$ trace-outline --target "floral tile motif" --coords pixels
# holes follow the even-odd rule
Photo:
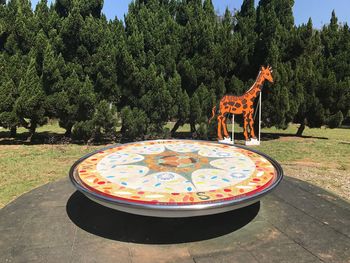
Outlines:
[[[261,155],[243,148],[202,141],[178,140],[161,140],[138,142],[116,146],[96,153],[84,160],[76,166],[74,173],[83,186],[96,193],[116,200],[121,200],[129,202],[162,205],[183,205],[220,202],[253,196],[270,186],[276,181],[277,171],[271,162]]]

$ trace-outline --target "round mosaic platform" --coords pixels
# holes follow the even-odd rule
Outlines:
[[[163,217],[184,217],[204,215],[219,213],[242,207],[256,202],[265,194],[277,186],[283,176],[283,171],[278,163],[264,154],[241,146],[234,146],[203,141],[185,140],[159,140],[155,141],[147,141],[111,146],[89,154],[76,162],[71,168],[70,177],[75,187],[91,199],[103,205],[126,212],[143,215]]]

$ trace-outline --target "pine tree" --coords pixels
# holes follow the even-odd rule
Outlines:
[[[254,54],[255,44],[257,40],[257,35],[255,31],[256,23],[256,10],[254,4],[254,0],[244,0],[241,7],[240,11],[236,15],[236,20],[235,31],[238,32],[242,41],[240,44],[240,48],[238,64],[239,75],[245,80],[255,77],[253,76],[254,68]]]
[[[50,24],[48,23],[50,16],[50,11],[48,5],[48,1],[46,0],[40,0],[37,5],[36,5],[34,14],[35,16],[36,23],[37,29],[42,30],[47,36],[50,30]]]
[[[330,117],[328,123],[328,127],[331,128],[336,128],[340,127],[344,119],[343,115],[341,111],[338,111],[337,113],[331,116]]]
[[[114,138],[117,122],[116,108],[106,100],[101,100],[96,107],[96,110],[93,117],[94,134],[95,138],[99,138],[103,136],[104,135],[105,136]]]
[[[94,83],[94,88],[99,100],[108,100],[116,105],[120,100],[121,95],[121,91],[118,82],[117,71],[116,67],[117,63],[117,51],[114,46],[110,44],[107,44],[100,47],[91,59],[93,62],[91,67],[84,71],[89,71],[89,75],[90,75]]]
[[[298,56],[294,51],[297,40],[293,41],[295,37],[294,20],[292,10],[294,4],[294,0],[260,0],[257,10],[256,29],[258,36],[256,43],[254,56],[256,64],[255,69],[260,65],[269,64],[274,68],[274,83],[272,87],[270,84],[264,86],[262,95],[264,108],[262,116],[264,124],[268,126],[275,126],[279,128],[287,128],[289,122],[293,120],[301,102],[300,91],[300,86],[295,81],[294,71],[296,63],[294,63]]]
[[[143,111],[137,108],[135,108],[131,109],[128,105],[127,107],[123,108],[121,112],[122,126],[121,132],[123,136],[123,138],[127,138],[128,139],[133,140],[138,138],[143,139],[148,132],[149,118],[148,120],[147,114]]]
[[[19,118],[21,124],[25,127],[29,129],[29,135],[28,140],[31,141],[35,132],[37,127],[44,124],[46,122],[45,113],[45,107],[44,103],[45,99],[45,94],[42,87],[42,81],[37,74],[35,66],[35,60],[36,59],[32,58],[28,67],[26,73],[21,80],[19,86],[19,97],[15,103],[15,111]],[[29,123],[25,120],[29,118]]]
[[[193,135],[196,131],[196,125],[199,121],[202,115],[201,110],[201,106],[200,104],[198,95],[196,93],[191,97],[190,102],[190,120],[191,132]]]
[[[124,22],[116,18],[109,22],[102,13],[103,0],[56,0],[49,8],[47,0],[40,0],[33,13],[29,0],[0,1],[0,63],[4,77],[0,81],[0,125],[10,128],[14,134],[17,127],[21,125],[30,129],[30,136],[34,134],[36,127],[43,123],[46,117],[59,119],[60,125],[66,129],[66,135],[70,135],[72,131],[77,139],[89,140],[93,137],[104,137],[106,133],[113,133],[116,115],[115,108],[122,109],[122,134],[130,139],[141,138],[148,133],[159,136],[164,134],[163,126],[169,121],[176,121],[172,134],[182,125],[189,121],[193,133],[198,127],[198,135],[206,138],[212,131],[214,125],[207,127],[206,122],[212,107],[226,93],[242,95],[251,84],[260,66],[270,64],[274,69],[274,85],[266,84],[263,88],[263,124],[285,129],[290,121],[301,124],[297,134],[301,135],[306,126],[317,127],[326,124],[332,127],[340,125],[342,117],[348,122],[350,107],[350,30],[347,24],[340,24],[334,10],[329,23],[320,30],[314,30],[311,19],[305,25],[295,26],[292,9],[295,0],[261,0],[256,9],[253,0],[243,0],[241,9],[233,14],[227,9],[221,18],[216,13],[211,0],[176,1],[136,0],[131,2]]]
[[[167,88],[164,78],[162,76],[157,76],[152,84],[152,88],[140,99],[141,106],[144,110],[149,118],[152,125],[151,129],[157,134],[161,134],[163,131],[163,127],[170,118],[172,102],[172,98],[168,89]]]
[[[71,0],[58,0],[56,1],[54,6],[55,10],[59,15],[59,16],[63,17],[67,17],[72,7],[73,3],[73,1]]]
[[[172,112],[171,118],[176,119],[176,123],[171,131],[172,136],[175,136],[175,133],[179,127],[183,125],[188,121],[189,115],[190,110],[189,99],[187,92],[182,90],[181,83],[181,78],[180,76],[177,72],[174,77],[169,81],[168,88],[173,99]]]
[[[43,86],[44,90],[47,95],[51,95],[62,90],[63,88],[63,78],[62,74],[64,71],[65,63],[61,55],[56,55],[51,45],[49,44],[45,47],[42,66]]]
[[[7,37],[5,42],[4,47],[8,53],[12,55],[18,53],[22,55],[26,55],[30,52],[32,44],[34,41],[36,30],[35,20],[33,16],[33,13],[31,8],[30,1],[10,0],[7,5],[7,14],[6,18],[7,26]]]
[[[83,18],[80,13],[78,8],[74,7],[69,13],[67,17],[63,20],[62,27],[60,33],[60,37],[63,43],[62,48],[62,54],[66,62],[81,63],[85,63],[83,62],[87,59],[81,56],[86,55],[87,55],[83,46],[81,48],[80,36],[81,32],[84,22]],[[84,59],[81,62],[80,58]],[[78,52],[79,54],[80,56],[78,56]]]
[[[7,78],[7,80],[3,81],[0,87],[0,125],[3,127],[10,129],[12,138],[16,136],[16,129],[19,124],[19,121],[17,115],[15,111],[14,106],[16,99],[16,90],[15,85],[12,80]]]
[[[296,61],[297,65],[295,69],[296,90],[300,103],[297,111],[294,117],[294,122],[300,123],[297,135],[301,136],[306,126],[313,127],[320,127],[326,119],[323,115],[325,114],[325,110],[319,100],[319,89],[321,81],[322,65],[320,59],[322,53],[319,34],[313,30],[311,18],[307,25],[300,26],[298,34],[300,43],[297,49],[300,50],[300,57],[298,57]],[[297,96],[293,99],[296,100]]]
[[[75,123],[84,121],[91,120],[95,111],[95,105],[96,99],[92,84],[89,78],[87,76],[84,81],[81,81],[74,70],[69,77],[65,81],[63,90],[54,94],[54,100],[56,105],[54,106],[56,113],[59,118],[59,122],[60,126],[66,129],[65,136],[70,137],[73,127]]]

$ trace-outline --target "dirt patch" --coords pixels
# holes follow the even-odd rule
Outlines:
[[[336,164],[332,164],[333,167],[327,164],[327,169],[324,168],[325,164],[321,164],[310,162],[311,161],[305,162],[304,163],[304,159],[301,163],[297,162],[291,163],[286,163],[282,165],[286,175],[302,180],[317,186],[335,194],[343,198],[343,199],[350,200],[350,178],[348,175],[348,171],[339,169],[336,168]],[[306,163],[308,165],[303,165]]]
[[[289,136],[284,136],[277,139],[280,141],[301,141],[305,140],[305,139],[301,137]]]
[[[3,151],[18,150],[23,146],[19,145],[1,145],[1,150]]]
[[[284,163],[284,165],[292,166],[307,167],[324,167],[325,165],[324,163],[320,163],[308,158],[304,158],[296,161]]]

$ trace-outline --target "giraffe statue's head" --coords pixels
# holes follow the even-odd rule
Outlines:
[[[261,76],[263,79],[268,81],[272,83],[274,82],[272,74],[273,71],[271,66],[267,66],[266,69],[263,65],[261,68]]]

